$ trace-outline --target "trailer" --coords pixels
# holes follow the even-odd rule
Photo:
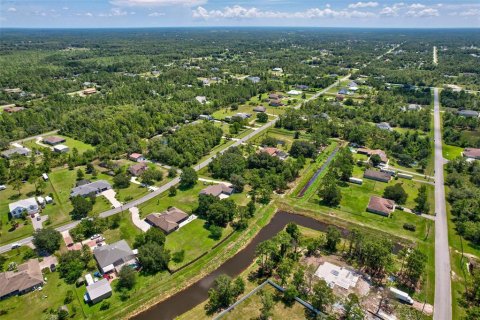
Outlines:
[[[391,286],[390,291],[391,295],[397,299],[403,302],[408,304],[413,305],[414,300],[410,297],[408,293],[402,291],[392,287]]]
[[[352,177],[350,177],[349,180],[349,182],[361,185],[363,184],[363,180],[358,178]]]
[[[388,169],[384,167],[383,166],[380,170],[380,171],[388,174],[392,176],[394,176],[396,173],[396,171],[391,169]]]
[[[44,181],[48,181],[49,178],[47,174],[45,172],[44,174],[43,172],[42,177],[44,180]]]
[[[413,175],[408,174],[404,173],[399,173],[396,175],[400,178],[411,180],[413,179]]]

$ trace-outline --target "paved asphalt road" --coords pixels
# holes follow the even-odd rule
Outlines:
[[[131,208],[138,206],[168,190],[172,186],[177,185],[181,180],[177,177],[166,184],[160,187],[156,190],[136,200],[127,203],[118,208],[115,208],[101,213],[99,217],[105,218]],[[236,146],[238,146],[264,131],[274,125],[278,118],[273,120],[258,128],[244,137],[234,142],[229,148]],[[74,228],[80,221],[74,221],[70,223],[57,228],[55,230],[62,232]],[[315,99],[337,85],[338,81],[321,91],[320,91],[308,99],[307,102]],[[213,159],[216,155],[213,155],[201,163],[194,166],[197,171],[207,166]],[[21,239],[14,242],[23,245],[30,244],[33,238],[31,236],[26,238]],[[6,245],[0,246],[0,254],[11,250],[12,243]],[[340,81],[344,81],[350,77],[350,74],[339,80]],[[299,109],[302,104],[298,104],[294,108]],[[219,152],[221,153],[225,152],[228,148],[227,148]],[[31,137],[23,140],[29,140],[33,137]],[[41,136],[46,134],[42,134]]]
[[[438,88],[434,88],[434,133],[435,165],[435,210],[436,214],[435,223],[435,290],[434,313],[434,320],[448,320],[452,319],[451,282],[451,274],[449,250],[447,218],[445,200],[445,195],[443,166],[445,162],[442,153],[442,146],[441,125],[439,99]]]

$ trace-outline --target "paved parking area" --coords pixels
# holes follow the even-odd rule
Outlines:
[[[44,222],[48,219],[48,215],[45,215],[41,216],[40,214],[36,214],[33,219],[32,217],[31,219],[33,228],[35,229],[33,230],[42,229],[43,227],[43,222]],[[40,220],[37,220],[37,217],[40,217]]]

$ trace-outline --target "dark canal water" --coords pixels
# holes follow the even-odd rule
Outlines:
[[[181,291],[134,317],[135,320],[149,320],[172,319],[188,311],[204,301],[208,298],[208,290],[213,284],[215,278],[222,274],[226,274],[232,277],[235,277],[245,270],[253,261],[256,247],[259,243],[268,239],[274,236],[285,227],[288,223],[293,222],[301,226],[320,231],[326,231],[329,225],[311,218],[296,214],[280,211],[278,211],[271,220],[269,224],[264,227],[247,246],[212,272],[189,287]],[[348,236],[349,230],[336,227],[341,231],[343,237]],[[395,251],[399,250],[396,245]]]

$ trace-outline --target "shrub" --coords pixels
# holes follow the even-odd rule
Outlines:
[[[406,223],[403,225],[404,230],[405,229],[411,231],[416,231],[416,226],[414,224]]]
[[[100,307],[100,310],[106,310],[110,308],[110,302],[106,301],[103,301]]]

